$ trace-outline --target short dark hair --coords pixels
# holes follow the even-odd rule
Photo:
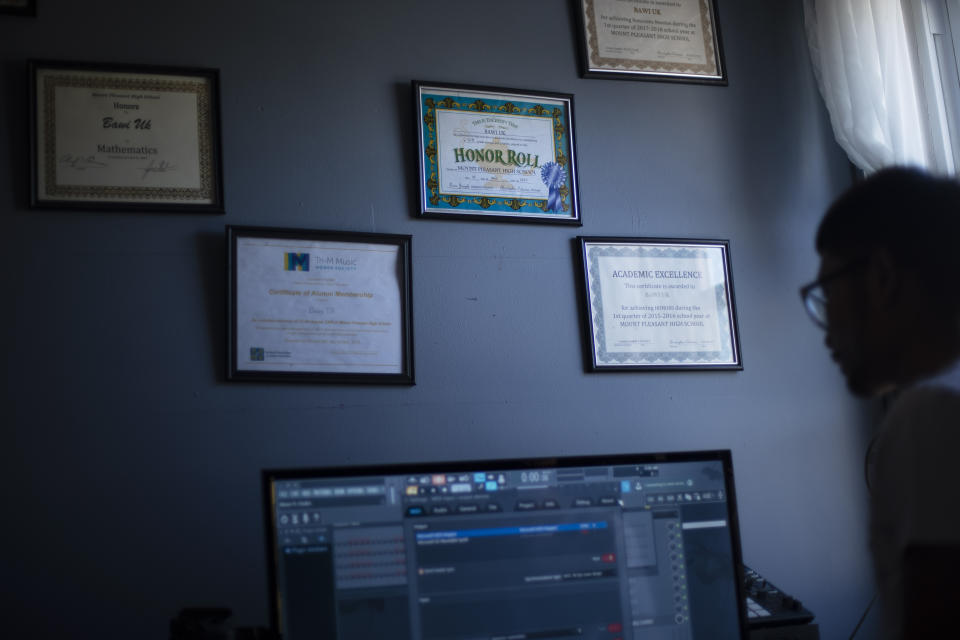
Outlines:
[[[938,178],[917,169],[897,167],[880,170],[852,187],[833,203],[820,223],[816,236],[816,248],[819,253],[827,252],[846,256],[865,253],[875,248],[885,248],[899,268],[928,271],[933,285],[947,285],[954,290],[960,278],[960,248],[953,246],[960,241],[960,182],[950,178]]]

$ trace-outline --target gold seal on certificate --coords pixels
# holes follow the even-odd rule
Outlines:
[[[33,185],[31,204],[36,207],[80,207],[223,212],[223,202],[219,147],[217,71],[213,70],[182,69],[53,62],[31,62],[30,73],[34,101],[32,135],[34,160],[32,164]]]
[[[580,237],[583,266],[583,279],[587,303],[587,324],[593,371],[630,370],[658,368],[742,369],[727,241],[714,240],[683,240]]]
[[[410,236],[278,229],[254,227],[227,227],[230,265],[230,334],[228,378],[232,380],[300,380],[318,382],[363,382],[413,384],[412,337],[410,306]]]
[[[727,84],[717,17],[716,0],[581,0],[578,15],[580,23],[582,72],[584,76],[666,80],[722,84]]]

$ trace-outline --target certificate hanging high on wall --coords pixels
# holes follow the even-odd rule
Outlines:
[[[217,70],[64,62],[33,61],[29,63],[31,107],[31,206],[37,208],[66,208],[224,212],[220,151],[218,74]]]
[[[688,82],[727,85],[727,78],[723,55],[716,0],[578,0],[578,12],[582,73],[583,77],[598,77]]]
[[[436,84],[414,81],[420,208],[420,215],[431,217],[555,223],[581,225],[580,215],[573,119],[573,96],[569,94],[523,91],[467,85]]]

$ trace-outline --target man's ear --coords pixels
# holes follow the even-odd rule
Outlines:
[[[901,292],[902,276],[897,268],[890,251],[883,247],[878,247],[871,252],[867,262],[865,284],[870,299],[878,309],[888,309],[900,303],[899,297]]]

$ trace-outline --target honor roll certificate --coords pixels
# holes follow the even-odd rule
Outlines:
[[[137,209],[186,209],[222,211],[216,111],[216,72],[182,70],[165,73],[108,69],[35,63],[33,70],[35,85],[35,205],[102,207],[109,206]]]
[[[523,220],[579,224],[579,212],[572,121],[572,96],[459,86],[439,86],[414,82],[417,101],[421,206],[423,215]]]
[[[371,234],[276,236],[234,230],[232,242],[234,248],[235,334],[233,374],[237,377],[278,374],[289,374],[315,378],[315,374],[326,374],[339,382],[365,376],[399,382],[412,382],[409,351],[408,286],[409,237]]]
[[[719,83],[726,83],[716,16],[715,0],[581,0],[583,36],[585,60],[585,76],[628,76]]]
[[[741,368],[727,244],[722,241],[672,241],[581,239],[583,253],[594,369],[681,368]]]

